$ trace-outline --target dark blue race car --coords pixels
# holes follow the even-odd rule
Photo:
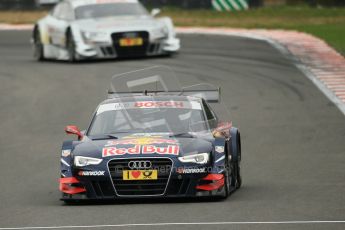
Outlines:
[[[113,200],[125,198],[160,197],[198,197],[205,196],[226,197],[241,186],[240,164],[241,160],[241,143],[239,131],[228,122],[220,122],[208,102],[218,100],[219,90],[199,90],[183,90],[179,92],[171,90],[157,91],[142,91],[110,92],[110,98],[102,102],[96,110],[90,125],[86,131],[82,132],[75,126],[67,126],[65,130],[68,134],[74,134],[78,136],[78,141],[64,141],[62,148],[60,189],[63,201],[68,202],[80,200]]]

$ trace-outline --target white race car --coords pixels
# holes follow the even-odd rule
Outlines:
[[[34,26],[32,42],[34,46],[34,55],[37,60],[52,59],[75,61],[85,59],[129,57],[150,56],[171,54],[180,50],[180,41],[176,36],[172,20],[167,17],[154,18],[159,13],[159,9],[155,9],[149,14],[142,4],[135,0],[65,0],[58,3],[50,13],[45,17],[39,20]]]

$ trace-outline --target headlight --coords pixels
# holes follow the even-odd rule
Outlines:
[[[163,27],[162,32],[166,35],[170,34],[169,33],[169,29],[167,27]]]
[[[168,36],[169,31],[168,30],[166,27],[160,27],[162,28],[157,28],[152,31],[152,36],[157,38],[164,37]]]
[[[83,37],[85,41],[102,40],[106,38],[107,34],[108,33],[102,32],[94,32],[82,31],[81,34],[82,32],[82,37]]]
[[[195,154],[181,157],[177,158],[182,162],[187,163],[191,163],[204,164],[208,163],[209,159],[209,153],[198,153],[200,154]]]
[[[74,165],[78,167],[82,167],[90,165],[96,165],[100,164],[103,160],[102,159],[86,157],[78,156],[77,155],[74,159]]]

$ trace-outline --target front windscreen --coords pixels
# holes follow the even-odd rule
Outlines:
[[[158,101],[151,100],[147,101],[135,101],[115,103],[104,104],[99,107],[96,113],[95,117],[89,130],[88,135],[93,136],[106,134],[127,133],[179,133],[198,132],[207,130],[207,128],[203,112],[200,102],[196,101],[180,101],[172,100]]]
[[[123,16],[139,16],[148,15],[148,13],[144,7],[141,4],[137,3],[106,3],[104,4],[96,4],[81,6],[77,8],[76,7],[75,14],[76,18],[79,19],[100,18],[104,17]]]
[[[218,121],[214,113],[209,111],[206,100],[214,101],[218,100],[218,93],[217,88],[208,84],[202,84],[187,85],[184,81],[182,85],[174,72],[169,67],[163,66],[155,66],[147,68],[114,75],[109,86],[108,95],[109,100],[98,107],[93,120],[88,130],[87,135],[94,136],[121,133],[157,133],[190,134],[195,135],[208,133],[217,126]],[[219,114],[226,114],[223,109]]]

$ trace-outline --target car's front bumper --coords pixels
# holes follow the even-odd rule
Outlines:
[[[81,42],[77,43],[76,51],[80,59],[94,59],[92,58],[105,59],[117,58],[128,57],[135,57],[154,56],[165,55],[177,52],[180,50],[180,40],[177,38],[160,38],[162,39],[149,40],[141,46],[125,47],[121,47],[117,45],[112,42],[91,42],[87,43]]]
[[[157,194],[148,194],[142,193],[139,195],[124,195],[119,194],[111,180],[107,176],[94,178],[75,178],[77,177],[69,178],[62,178],[60,182],[60,187],[66,188],[62,192],[62,196],[61,200],[114,200],[121,199],[144,198],[158,198],[197,197],[220,196],[224,196],[224,179],[223,174],[188,174],[183,175],[177,174],[172,174],[163,193]],[[210,178],[207,180],[203,180],[208,177]],[[209,175],[213,175],[212,179]],[[67,180],[67,183],[62,183]]]

